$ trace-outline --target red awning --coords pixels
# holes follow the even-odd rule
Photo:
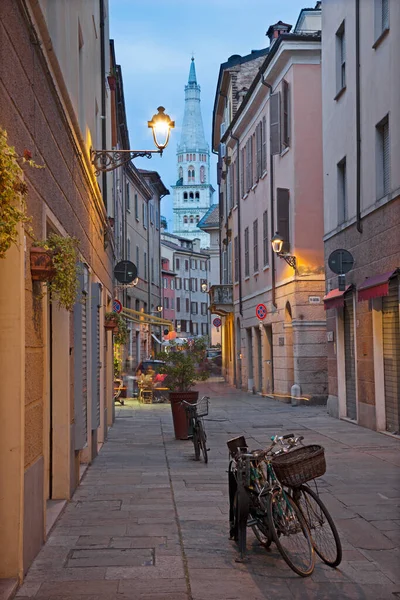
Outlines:
[[[392,276],[396,274],[398,270],[397,269],[367,278],[365,280],[358,289],[358,301],[365,301],[370,299],[384,296],[388,295],[389,291],[389,281]]]
[[[341,291],[337,288],[331,291],[323,298],[324,304],[324,309],[327,310],[333,308],[338,308],[344,306],[344,294],[350,289],[351,285],[347,285],[345,290]]]

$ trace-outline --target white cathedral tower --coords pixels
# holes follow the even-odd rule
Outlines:
[[[185,87],[185,107],[180,142],[177,147],[177,180],[176,185],[172,186],[173,192],[174,234],[191,239],[197,238],[201,239],[201,247],[206,249],[209,245],[209,234],[199,229],[197,224],[209,209],[212,202],[212,197],[215,190],[210,183],[210,157],[209,146],[205,139],[200,103],[200,87],[197,83],[194,59],[192,57],[190,67],[188,83]]]

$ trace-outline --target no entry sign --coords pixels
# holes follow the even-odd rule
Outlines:
[[[267,309],[265,305],[263,304],[258,304],[256,308],[256,316],[259,320],[263,320],[266,318],[267,314]]]

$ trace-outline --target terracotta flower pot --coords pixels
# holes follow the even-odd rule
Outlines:
[[[32,247],[30,251],[30,260],[31,272],[32,280],[37,281],[50,281],[55,277],[56,272],[54,268],[51,254],[43,248],[37,247]]]
[[[185,409],[181,402],[184,401],[191,403],[195,403],[198,401],[199,391],[193,391],[182,392],[174,391],[170,391],[169,397],[171,406],[175,436],[175,438],[181,440],[188,439],[189,435],[188,426],[188,422]]]

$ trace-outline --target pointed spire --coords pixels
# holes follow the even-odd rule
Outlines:
[[[191,62],[189,76],[188,80],[188,84],[197,84],[196,73],[194,59],[194,58],[192,55]]]

